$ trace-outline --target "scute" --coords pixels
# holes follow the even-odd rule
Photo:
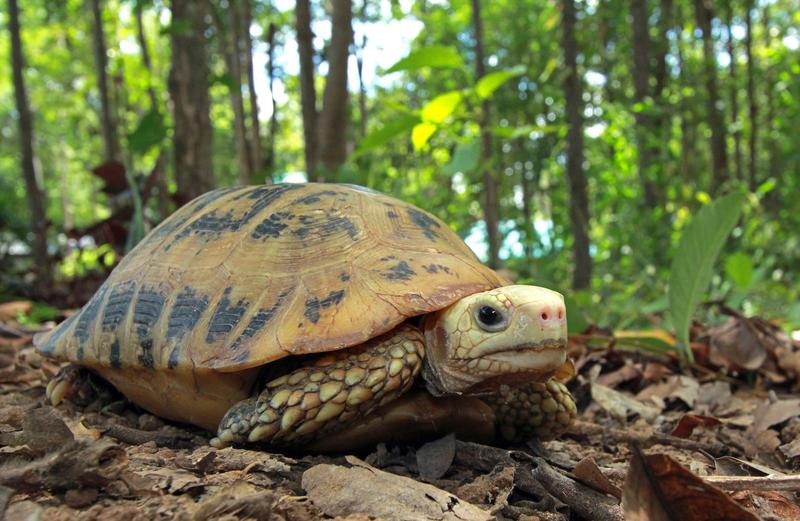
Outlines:
[[[239,371],[290,355],[329,351],[360,343],[389,330],[408,317],[438,310],[469,294],[503,285],[504,281],[493,271],[483,266],[459,237],[446,224],[425,211],[391,197],[356,186],[312,183],[230,188],[213,191],[190,202],[154,229],[118,266],[98,292],[77,315],[35,340],[40,351],[96,368]]]

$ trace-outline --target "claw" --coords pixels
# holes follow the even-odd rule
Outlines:
[[[53,406],[58,406],[64,399],[64,398],[68,393],[72,385],[70,381],[54,378],[48,384],[46,390],[46,396],[47,398]]]

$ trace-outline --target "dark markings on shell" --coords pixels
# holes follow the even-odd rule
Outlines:
[[[422,211],[410,206],[407,210],[411,220],[422,229],[424,235],[433,242],[438,236],[435,230],[441,227],[439,223]]]
[[[324,190],[319,192],[310,194],[299,198],[295,200],[292,204],[296,204],[309,205],[319,202],[324,196],[334,196],[339,195],[339,192],[334,191],[330,190]]]
[[[152,329],[154,325],[159,319],[164,308],[165,298],[163,294],[155,287],[150,287],[144,286],[140,288],[134,308],[133,325],[139,341],[140,351],[138,358],[142,366],[149,368],[154,368]]]
[[[79,343],[77,354],[77,359],[82,360],[84,356],[84,346],[89,337],[106,293],[108,287],[104,284],[95,294],[91,300],[86,305],[81,312],[75,327],[74,334]]]
[[[249,305],[249,301],[245,299],[239,299],[237,303],[233,305],[229,297],[232,291],[232,287],[227,287],[224,291],[223,296],[218,303],[210,320],[206,337],[206,343],[213,343],[221,337],[230,333],[238,324]]]
[[[397,213],[391,210],[387,212],[387,216],[391,219],[396,219],[399,217]]]
[[[109,363],[112,368],[120,368],[121,364],[120,343],[118,339],[115,339],[110,347],[109,358]]]
[[[78,316],[77,313],[70,316],[57,327],[50,336],[45,343],[37,347],[38,350],[44,353],[52,353],[55,349],[59,341],[66,331],[68,331],[72,324]]]
[[[256,187],[234,197],[234,201],[249,199],[254,201],[248,210],[239,217],[234,217],[233,211],[229,210],[221,214],[215,209],[208,212],[182,229],[175,236],[171,243],[166,246],[167,250],[183,239],[190,236],[198,236],[204,240],[209,241],[220,236],[225,233],[236,232],[282,196],[286,192],[300,188],[302,185],[283,184],[279,185]]]
[[[320,320],[320,310],[339,304],[342,300],[344,295],[344,290],[339,290],[337,291],[331,291],[328,296],[321,300],[317,297],[313,297],[305,301],[305,317],[310,321],[315,324]]]
[[[409,280],[417,273],[410,267],[406,261],[401,261],[382,274],[386,279],[393,280]]]
[[[171,311],[168,321],[166,336],[167,340],[179,340],[170,354],[168,365],[169,369],[177,366],[181,345],[180,340],[184,337],[186,333],[193,329],[201,316],[208,306],[209,300],[207,295],[198,295],[194,288],[187,286],[178,294]]]
[[[117,284],[112,288],[102,316],[101,327],[103,332],[113,332],[117,330],[126,317],[136,289],[136,285],[135,281],[129,280]]]
[[[423,268],[429,273],[435,274],[440,270],[447,274],[451,274],[450,268],[444,265],[438,264],[430,264],[428,265],[423,265]]]
[[[223,188],[211,191],[199,196],[177,211],[173,218],[166,219],[162,224],[157,227],[139,244],[144,245],[165,237],[179,228],[194,215],[206,207],[213,202],[230,193],[244,189],[241,187],[233,187],[229,188]],[[178,217],[179,212],[182,216]]]
[[[386,256],[379,259],[380,261],[385,262],[396,259],[396,256],[392,255],[388,256]]]
[[[284,303],[285,299],[291,293],[291,289],[279,294],[274,304],[269,308],[261,308],[254,314],[242,333],[231,345],[231,350],[240,350],[245,341],[253,337],[266,326],[275,315]],[[249,354],[247,350],[244,350],[236,355],[235,361],[240,362],[245,360]],[[245,354],[243,358],[239,359],[241,353]]]
[[[299,219],[300,226],[292,231],[294,235],[303,240],[311,238],[326,238],[338,232],[343,231],[347,233],[351,240],[356,240],[358,234],[358,230],[354,223],[347,217],[338,215],[338,210],[334,209],[327,212],[324,216],[314,217],[307,215],[300,216]]]
[[[345,282],[350,280],[350,275],[346,273],[341,273],[339,277],[340,281]]]
[[[280,236],[281,232],[289,226],[286,221],[294,220],[294,215],[287,212],[278,212],[271,215],[258,224],[251,234],[251,237],[256,240],[264,238],[276,238]]]

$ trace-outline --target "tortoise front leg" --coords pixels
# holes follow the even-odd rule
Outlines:
[[[500,436],[509,442],[519,442],[534,438],[547,440],[555,437],[565,431],[573,422],[577,416],[577,409],[573,398],[564,384],[553,377],[545,382],[535,382],[516,387],[501,385],[496,394],[480,397],[495,411],[496,425]]]
[[[268,382],[265,389],[257,396],[237,403],[223,417],[218,430],[218,436],[211,441],[212,446],[221,447],[234,443],[256,442],[280,445],[298,445],[345,426],[350,420],[366,416],[376,408],[397,398],[409,389],[421,367],[424,350],[422,335],[411,326],[400,326],[391,332],[356,347],[325,355],[283,376]]]

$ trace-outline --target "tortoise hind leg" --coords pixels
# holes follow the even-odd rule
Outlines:
[[[481,397],[495,411],[496,423],[500,436],[509,442],[519,442],[534,438],[547,440],[555,437],[568,429],[578,415],[574,400],[564,384],[553,377],[545,382],[536,382],[517,387],[502,385],[495,395]]]
[[[326,433],[345,427],[351,420],[366,416],[376,408],[397,398],[410,388],[421,367],[424,354],[424,346],[421,334],[411,326],[400,326],[391,332],[356,347],[328,354],[267,383],[265,389],[256,397],[251,397],[236,404],[225,414],[218,429],[218,436],[211,441],[212,445],[222,447],[232,443],[255,442],[279,445],[300,445]]]

